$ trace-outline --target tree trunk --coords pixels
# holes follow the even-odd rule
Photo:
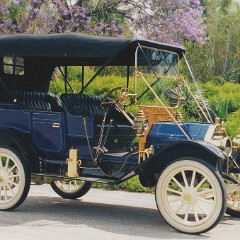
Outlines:
[[[225,76],[226,75],[227,65],[228,58],[229,48],[229,42],[230,42],[229,38],[230,40],[229,36],[230,34],[227,35],[226,49],[225,58],[224,62],[222,75]]]

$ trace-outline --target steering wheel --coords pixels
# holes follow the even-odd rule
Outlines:
[[[136,94],[129,94],[126,88],[118,87],[116,87],[109,91],[102,99],[101,106],[105,109],[115,108],[115,115],[117,111],[118,112],[122,115],[129,121],[131,125],[133,125],[133,121],[132,119],[124,109],[128,100],[128,97],[131,96],[136,96]],[[114,100],[109,97],[115,92],[118,92],[116,91],[120,91],[120,96],[118,97]]]
[[[126,94],[124,96],[124,93],[128,93],[127,92],[126,88],[121,87],[117,87],[112,89],[102,97],[102,100],[101,105],[104,107],[102,108],[111,107],[111,106],[116,104],[122,107],[123,106],[124,108],[124,102]],[[111,97],[113,93],[117,92],[119,91],[121,92],[120,96],[115,99],[112,99]],[[124,101],[123,99],[124,97]]]

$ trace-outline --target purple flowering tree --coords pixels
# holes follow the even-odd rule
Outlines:
[[[124,3],[125,1],[114,0],[106,1],[90,1],[50,0],[3,0],[0,3],[0,34],[31,33],[45,33],[78,32],[87,32],[92,34],[105,35],[121,35],[126,27],[127,21],[130,17],[130,9],[123,9]]]
[[[200,0],[168,0],[164,1],[160,0],[149,0],[145,12],[140,12],[135,21],[133,26],[137,34],[141,36],[169,43],[181,43],[183,39],[188,39],[200,43],[204,43],[206,39],[205,36],[205,30],[203,26],[203,21],[202,16],[204,9],[201,5]]]
[[[50,33],[73,32],[86,32],[92,34],[111,36],[116,36],[130,31],[139,36],[170,43],[180,43],[183,38],[203,43],[205,32],[202,26],[202,20],[201,16],[203,11],[199,0],[168,0],[164,1],[160,0],[47,0],[1,0],[0,5],[0,34],[31,33]]]

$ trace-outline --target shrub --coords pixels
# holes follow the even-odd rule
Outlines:
[[[223,122],[227,121],[228,114],[228,110],[229,102],[228,100],[220,100],[216,102],[213,105],[212,109],[214,116],[215,117],[219,117]]]
[[[230,137],[233,138],[238,134],[240,134],[240,109],[235,112],[230,114],[229,113],[228,120],[225,125],[225,126]]]
[[[228,113],[233,112],[234,112],[239,109],[240,109],[240,93],[239,95],[240,89],[240,85],[228,82],[224,84],[220,85],[217,85],[210,81],[205,84],[201,84],[200,86],[204,91],[204,96],[208,99],[210,100],[211,105],[213,105],[221,100],[224,101],[228,101]]]

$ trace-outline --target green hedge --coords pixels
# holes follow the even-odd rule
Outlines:
[[[240,107],[240,84],[238,84],[227,82],[225,83],[220,85],[210,81],[208,82],[200,85],[201,89],[205,90],[204,91],[204,95],[206,98],[210,100],[210,102],[213,106],[221,100],[222,101],[228,101],[228,112],[231,113],[237,111]]]
[[[205,90],[204,91],[204,94],[207,99],[209,99],[210,103],[211,104],[213,109],[222,105],[222,107],[226,107],[227,104],[227,115],[224,124],[230,137],[233,138],[238,134],[240,134],[240,84],[237,84],[229,82],[225,82],[220,84],[216,84],[215,82],[211,81],[208,82],[200,85],[201,89]]]
[[[233,138],[237,135],[240,134],[240,109],[238,110],[237,111],[230,114],[229,113],[228,120],[225,124],[225,126],[230,137]]]

